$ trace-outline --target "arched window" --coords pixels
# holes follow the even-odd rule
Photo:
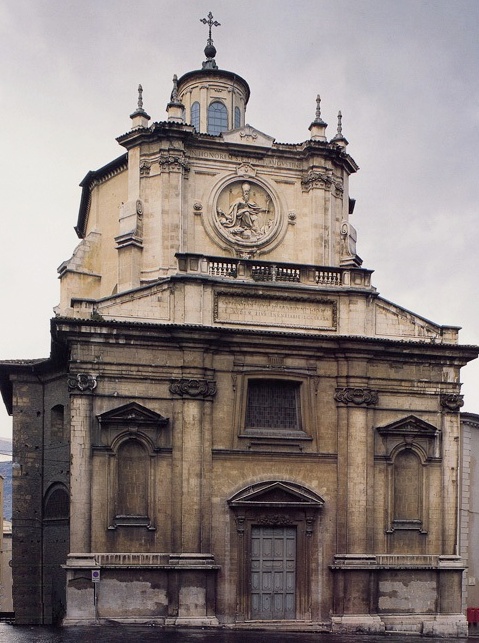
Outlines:
[[[208,126],[207,128],[208,134],[217,135],[228,129],[228,123],[227,110],[224,104],[218,101],[215,101],[210,104],[208,108]]]
[[[47,492],[45,501],[44,512],[44,518],[52,520],[64,520],[69,518],[70,506],[70,500],[67,491],[63,487],[57,486]]]
[[[241,113],[240,108],[236,106],[234,112],[234,127],[236,128],[240,128],[241,126]]]
[[[191,124],[198,132],[200,129],[200,105],[198,101],[196,101],[192,104],[191,109]]]
[[[118,515],[123,516],[140,516],[145,517],[148,513],[148,481],[147,477],[148,467],[148,456],[146,451],[142,444],[136,440],[127,440],[121,444],[118,450]]]

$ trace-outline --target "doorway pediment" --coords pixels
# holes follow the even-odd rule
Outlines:
[[[134,423],[138,425],[151,425],[162,426],[168,424],[168,419],[157,413],[135,402],[132,402],[101,414],[97,416],[100,425],[115,424],[121,425]]]
[[[295,483],[283,481],[265,481],[247,487],[233,495],[228,502],[231,507],[267,507],[312,508],[321,508],[324,504],[324,500],[318,495],[302,486]]]
[[[434,426],[413,415],[411,415],[384,426],[376,428],[381,436],[404,436],[409,435],[413,437],[423,437],[432,438],[436,437],[438,433],[438,429]]]

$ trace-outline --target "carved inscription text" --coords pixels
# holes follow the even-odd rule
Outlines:
[[[337,325],[336,302],[329,300],[317,300],[301,298],[287,298],[220,293],[215,294],[215,321],[222,323],[235,323],[252,325],[329,330],[336,330]]]

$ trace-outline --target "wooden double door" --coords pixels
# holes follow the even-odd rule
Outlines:
[[[296,618],[296,575],[297,535],[295,526],[251,526],[251,618],[257,620],[292,620]]]

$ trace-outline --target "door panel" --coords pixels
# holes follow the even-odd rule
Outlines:
[[[296,564],[296,527],[268,527],[252,526],[251,553],[251,618],[262,620],[282,620],[295,618]]]

